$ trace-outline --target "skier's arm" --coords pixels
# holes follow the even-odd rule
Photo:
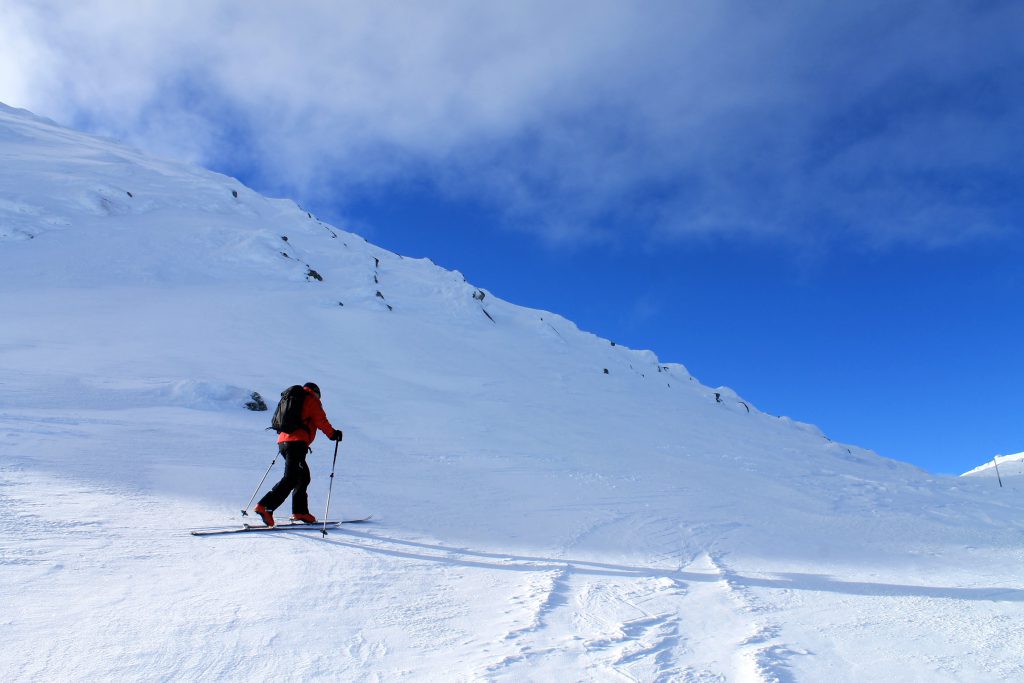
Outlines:
[[[334,440],[340,440],[340,438],[335,439],[336,434],[340,435],[340,430],[336,430],[329,421],[321,404],[318,400],[313,407],[311,418],[314,427],[322,431],[327,438]]]

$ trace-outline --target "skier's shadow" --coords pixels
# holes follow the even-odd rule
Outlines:
[[[679,569],[636,566],[572,559],[496,553],[426,543],[389,537],[370,532],[345,529],[335,531],[322,539],[302,535],[311,541],[352,548],[386,556],[458,566],[523,573],[553,571],[565,572],[571,575],[637,578],[665,578],[680,582],[717,582],[725,580],[735,587],[824,592],[851,595],[889,597],[920,597],[993,602],[1024,602],[1024,590],[1004,587],[951,587],[847,581],[823,574],[797,573],[778,573],[763,577],[746,576],[733,572],[698,572]],[[342,533],[347,540],[338,539]]]

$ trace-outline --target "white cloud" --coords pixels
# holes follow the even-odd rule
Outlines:
[[[38,40],[34,31],[29,29],[32,17],[31,9],[7,2],[0,2],[0,100],[6,100],[10,106],[24,106],[35,102],[33,95],[33,83],[38,74],[52,72],[51,56],[45,44]]]
[[[514,222],[556,240],[609,239],[622,229],[643,230],[650,239],[688,239],[697,235],[821,240],[824,229],[877,247],[892,243],[947,244],[1009,229],[1013,199],[997,186],[1021,178],[1020,143],[1007,143],[1022,113],[1022,94],[1011,91],[1023,62],[1016,38],[1024,19],[1019,3],[895,2],[818,3],[660,2],[367,3],[357,2],[136,2],[18,3],[0,2],[0,99],[68,122],[80,122],[158,152],[222,167],[243,146],[269,186],[300,195],[352,191],[409,179],[433,181],[441,191],[476,196],[505,209]],[[972,176],[989,183],[988,189],[964,188]]]

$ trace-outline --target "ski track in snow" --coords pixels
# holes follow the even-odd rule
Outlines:
[[[381,538],[373,532],[349,531],[347,539],[333,542],[398,558],[436,562],[455,567],[487,569],[523,575],[497,620],[502,634],[493,641],[475,644],[493,661],[473,672],[473,680],[544,680],[566,670],[584,671],[591,680],[674,681],[745,681],[771,683],[789,681],[786,659],[793,651],[775,640],[776,626],[765,623],[748,599],[725,579],[722,567],[706,555],[683,571],[528,556],[513,556]]]

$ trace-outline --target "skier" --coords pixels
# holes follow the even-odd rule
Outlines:
[[[258,503],[254,509],[268,527],[275,526],[273,513],[292,493],[292,511],[291,520],[300,521],[312,524],[316,523],[316,518],[309,513],[307,489],[312,477],[305,459],[318,429],[333,441],[341,441],[343,437],[342,431],[335,429],[329,421],[322,406],[320,389],[314,382],[308,382],[302,387],[305,392],[301,416],[302,427],[289,433],[281,432],[277,440],[279,450],[285,460],[285,470],[281,479]]]

